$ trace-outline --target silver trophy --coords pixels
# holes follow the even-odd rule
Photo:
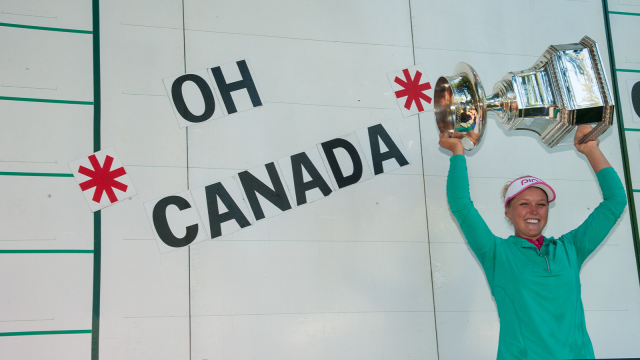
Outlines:
[[[578,125],[590,124],[594,127],[579,143],[585,142],[598,137],[608,129],[612,122],[614,104],[608,82],[596,42],[585,36],[578,44],[551,45],[533,66],[526,70],[510,72],[494,85],[493,94],[487,97],[478,75],[472,67],[465,63],[460,63],[455,67],[453,76],[444,76],[439,78],[434,89],[434,102],[436,121],[440,132],[450,132],[453,136],[461,139],[466,150],[473,150],[482,140],[488,110],[492,110],[506,130],[528,130],[537,133],[544,144],[551,148],[559,144]],[[573,138],[565,141],[573,144]]]

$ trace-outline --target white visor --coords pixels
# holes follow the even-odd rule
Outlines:
[[[556,199],[556,195],[553,189],[548,184],[541,180],[541,179],[529,176],[520,178],[515,179],[510,185],[505,195],[505,209],[507,206],[508,202],[528,188],[532,186],[542,189],[546,193],[549,204]]]

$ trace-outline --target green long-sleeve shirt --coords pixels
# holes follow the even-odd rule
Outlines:
[[[459,224],[470,247],[482,265],[497,306],[500,323],[500,332],[497,359],[577,359],[594,358],[593,348],[586,328],[579,275],[582,264],[604,239],[620,217],[626,205],[625,191],[614,169],[610,167],[600,170],[596,175],[601,188],[604,200],[578,228],[558,238],[546,238],[540,251],[526,240],[512,235],[506,239],[494,236],[471,202],[465,156],[457,155],[450,158],[450,168],[447,181],[447,197],[452,212]]]

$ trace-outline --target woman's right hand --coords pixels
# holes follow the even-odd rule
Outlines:
[[[439,135],[440,140],[439,141],[439,145],[443,148],[452,152],[453,155],[464,155],[464,147],[460,139],[452,137],[452,133],[445,131]]]

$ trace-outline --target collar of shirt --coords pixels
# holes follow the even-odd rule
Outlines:
[[[544,236],[540,235],[537,239],[533,240],[532,239],[524,238],[524,239],[538,248],[538,250],[540,250],[544,243]]]

